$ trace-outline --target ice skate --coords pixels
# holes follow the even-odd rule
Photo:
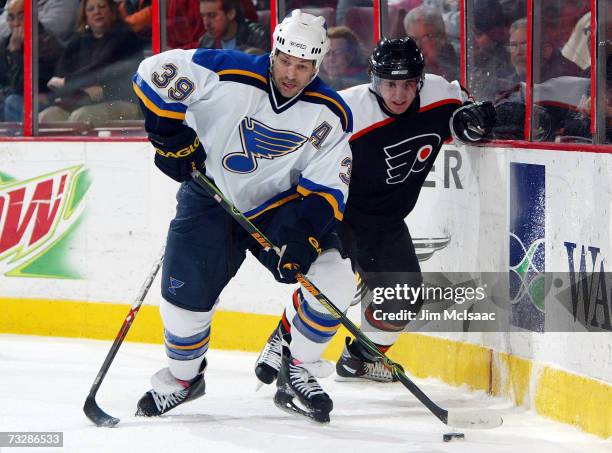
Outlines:
[[[183,381],[176,378],[171,374],[169,368],[165,368],[157,372],[151,379],[152,386],[153,388],[145,393],[138,402],[136,416],[159,416],[169,411],[179,405],[197,398],[205,394],[205,389],[204,370],[206,366],[206,360],[204,360],[201,370],[195,378],[190,381]]]
[[[271,384],[276,380],[281,364],[281,335],[285,336],[288,342],[290,342],[290,335],[286,330],[281,321],[271,334],[257,360],[255,366],[255,374],[260,382],[258,388],[263,384]]]
[[[354,340],[351,344],[351,339],[347,337],[344,349],[341,356],[336,364],[336,380],[340,381],[363,380],[369,380],[379,382],[395,382],[398,380],[385,365],[380,361],[369,361],[360,353]]]
[[[330,420],[329,414],[333,408],[333,403],[330,397],[320,386],[316,379],[307,368],[309,364],[301,363],[291,356],[288,346],[283,345],[282,352],[281,367],[278,374],[277,385],[277,390],[274,400],[277,407],[289,413],[293,413],[307,417],[319,423],[328,423]],[[294,400],[297,396],[299,407]]]

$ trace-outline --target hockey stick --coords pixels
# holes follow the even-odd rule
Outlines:
[[[165,249],[165,244],[161,249],[157,258],[153,266],[139,292],[138,296],[127,314],[110,350],[107,355],[95,379],[84,404],[83,410],[86,415],[96,426],[113,427],[121,420],[108,414],[101,409],[95,400],[96,394],[117,353],[133,322],[160,268],[164,257]]]
[[[296,277],[299,283],[328,310],[334,317],[338,318],[343,326],[372,354],[380,359],[391,371],[394,376],[423,404],[439,419],[445,424],[459,428],[493,428],[501,425],[503,421],[499,415],[493,412],[476,410],[466,411],[449,411],[438,406],[410,379],[406,376],[401,366],[387,357],[384,353],[379,350],[373,342],[366,337],[358,327],[319,290],[306,276],[298,273]],[[208,178],[196,170],[192,175],[193,179],[221,205],[265,250],[277,249],[259,229],[240,211],[236,208]]]

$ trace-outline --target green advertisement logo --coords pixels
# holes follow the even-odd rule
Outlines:
[[[90,173],[81,164],[20,182],[9,175],[0,172],[0,275],[8,277],[25,277],[79,279],[83,277],[74,252],[76,232],[83,218],[85,196],[91,184]]]

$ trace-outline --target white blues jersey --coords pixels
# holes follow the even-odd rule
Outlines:
[[[352,125],[351,112],[339,95],[324,84],[318,77],[306,87],[300,95],[279,105],[271,85],[269,73],[270,56],[255,56],[229,50],[172,50],[144,59],[134,77],[134,89],[146,108],[161,119],[184,120],[186,124],[195,130],[206,152],[206,172],[224,194],[248,217],[252,218],[299,196],[319,195],[332,207],[335,219],[341,220],[347,196],[351,165],[351,154],[348,140]]]

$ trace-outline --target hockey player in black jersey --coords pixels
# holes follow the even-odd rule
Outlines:
[[[339,92],[354,113],[354,132],[350,140],[353,157],[347,206],[339,231],[345,251],[366,288],[393,287],[398,283],[419,286],[422,280],[420,267],[405,219],[415,206],[421,189],[443,144],[453,138],[465,143],[474,143],[486,140],[495,124],[495,110],[491,102],[471,103],[457,81],[450,83],[440,76],[425,73],[425,60],[415,41],[408,37],[400,39],[382,39],[369,59],[370,84],[361,85]],[[384,382],[393,381],[391,373],[355,341],[347,338],[344,350],[335,367],[340,379],[369,379]],[[292,314],[286,311],[279,325],[279,332],[273,332],[256,363],[256,375],[263,383],[271,383],[276,377],[280,355],[279,334],[288,334]],[[375,320],[371,303],[365,311],[364,333],[384,352],[392,346],[408,322],[387,322]],[[385,300],[383,310],[397,312],[403,308],[418,313],[423,301],[407,305],[405,301]],[[299,289],[295,297],[301,297]]]

